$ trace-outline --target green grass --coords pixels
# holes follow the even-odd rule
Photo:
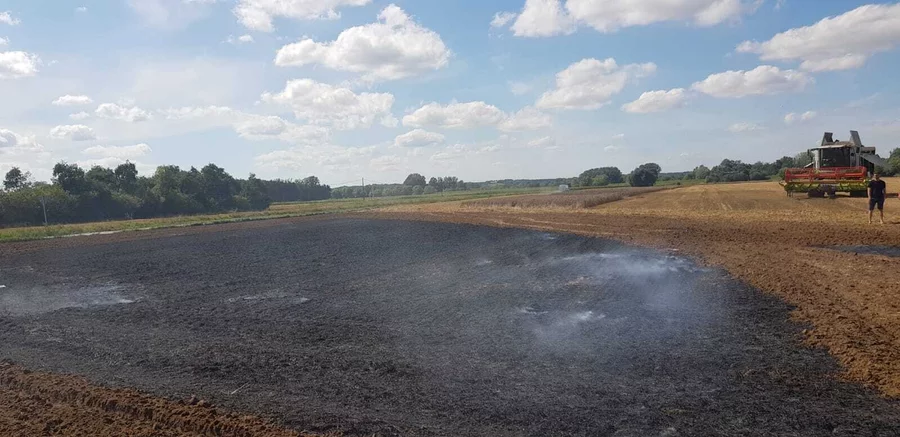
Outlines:
[[[535,193],[543,191],[553,191],[553,188],[515,188],[513,189],[496,189],[450,192],[442,194],[356,199],[334,199],[321,201],[274,203],[266,210],[262,211],[180,216],[146,219],[112,221],[11,228],[0,229],[0,242],[23,241],[90,233],[146,230],[164,228],[204,225],[327,214],[362,211],[377,208],[398,205],[468,200],[499,196]]]

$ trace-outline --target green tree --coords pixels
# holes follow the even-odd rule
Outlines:
[[[114,174],[116,178],[118,189],[128,194],[135,194],[137,187],[138,172],[135,165],[127,160],[126,162],[116,167]]]
[[[251,173],[246,181],[242,183],[241,195],[247,200],[251,209],[258,210],[263,210],[269,207],[271,203],[271,199],[268,195],[264,182],[257,178],[255,174]]]
[[[710,170],[709,168],[703,165],[701,165],[696,167],[692,172],[693,178],[700,180],[705,180],[709,176]]]
[[[644,187],[653,186],[657,181],[659,174],[659,166],[651,163],[653,165],[641,165],[632,172],[629,177],[629,184],[634,187]]]
[[[18,190],[30,186],[31,172],[22,172],[20,168],[16,167],[12,167],[5,175],[4,184],[4,189],[10,191]]]
[[[425,186],[427,183],[426,178],[420,174],[416,173],[411,173],[413,174],[408,175],[402,185],[415,186]]]
[[[591,186],[595,186],[600,187],[605,186],[609,184],[609,180],[607,176],[608,175],[602,174],[599,175],[594,177],[591,181]]]
[[[68,164],[64,162],[60,162],[55,165],[53,169],[53,180],[67,193],[76,195],[84,193],[88,188],[84,170],[75,164]]]
[[[616,167],[602,167],[598,168],[594,168],[584,171],[577,177],[578,185],[583,186],[592,186],[594,178],[601,176],[605,176],[608,183],[613,184],[625,182],[621,171]]]

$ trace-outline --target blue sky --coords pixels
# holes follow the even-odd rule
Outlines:
[[[0,0],[0,172],[17,165],[46,180],[55,161],[113,166],[130,159],[145,175],[161,164],[199,167],[212,161],[238,176],[301,178],[313,174],[335,186],[356,181],[397,182],[410,172],[475,179],[569,177],[591,167],[614,165],[627,171],[648,160],[660,163],[665,171],[689,170],[699,164],[714,165],[722,159],[769,160],[809,148],[828,129],[844,139],[853,128],[883,155],[900,143],[897,73],[900,69],[900,4],[841,0],[519,0],[476,1],[397,0]]]

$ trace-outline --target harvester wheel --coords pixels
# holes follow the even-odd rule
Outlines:
[[[811,190],[807,192],[808,197],[811,198],[824,198],[825,196],[825,192],[820,190],[815,189],[817,190]]]
[[[867,197],[867,192],[864,190],[858,190],[854,191],[851,191],[850,193],[850,197],[857,197],[855,198],[863,197]]]

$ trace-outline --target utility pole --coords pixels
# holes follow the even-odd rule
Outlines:
[[[47,214],[46,209],[46,204],[45,197],[41,195],[40,200],[42,206],[44,218],[44,226],[47,226],[48,224]]]

